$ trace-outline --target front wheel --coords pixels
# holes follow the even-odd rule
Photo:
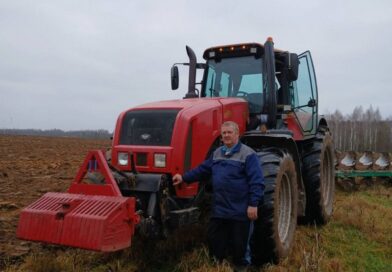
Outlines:
[[[290,155],[279,150],[274,150],[273,152],[269,151],[261,152],[257,153],[262,167],[265,183],[264,202],[259,208],[259,213],[258,218],[255,222],[253,235],[251,240],[252,260],[254,264],[259,265],[268,262],[277,262],[288,255],[293,244],[295,231],[297,223],[297,207],[298,197],[296,173],[294,161]]]

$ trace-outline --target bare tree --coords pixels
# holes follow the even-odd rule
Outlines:
[[[383,121],[383,119],[378,108],[374,109],[372,105],[368,109],[364,110],[362,106],[356,106],[351,114],[344,115],[338,110],[331,114],[327,114],[326,117],[328,120],[329,126],[333,134],[336,149],[347,151],[351,150],[356,151],[365,151],[367,150],[381,152],[388,152],[392,151],[391,141],[392,131],[392,116]]]

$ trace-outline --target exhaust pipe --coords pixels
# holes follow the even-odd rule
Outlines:
[[[270,36],[264,44],[264,71],[267,71],[263,75],[263,82],[266,82],[266,89],[264,95],[264,100],[265,102],[263,111],[268,114],[268,120],[267,122],[268,128],[276,128],[277,118],[277,103],[275,87],[275,66],[274,45],[273,41]]]
[[[196,67],[197,61],[196,56],[193,50],[188,46],[186,46],[187,56],[188,54],[189,60],[189,76],[188,87],[188,91],[184,98],[197,98],[198,96],[195,91],[196,75]]]

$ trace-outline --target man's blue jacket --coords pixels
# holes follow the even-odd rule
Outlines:
[[[212,176],[213,195],[212,200],[212,218],[219,218],[241,220],[248,220],[247,211],[248,206],[257,207],[263,196],[264,188],[264,180],[259,160],[254,151],[249,147],[239,142],[228,152],[225,146],[220,147],[215,150],[211,156],[197,167],[187,172],[183,176],[184,182],[188,183],[200,180],[205,180]]]

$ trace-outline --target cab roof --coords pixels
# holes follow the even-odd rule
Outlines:
[[[218,56],[224,57],[250,55],[259,55],[261,56],[264,52],[264,45],[258,43],[252,42],[254,43],[246,43],[226,45],[211,47],[205,50],[203,54],[203,58],[206,60],[210,59],[215,58]],[[286,51],[274,48],[274,52],[277,53],[281,53],[286,52]]]

